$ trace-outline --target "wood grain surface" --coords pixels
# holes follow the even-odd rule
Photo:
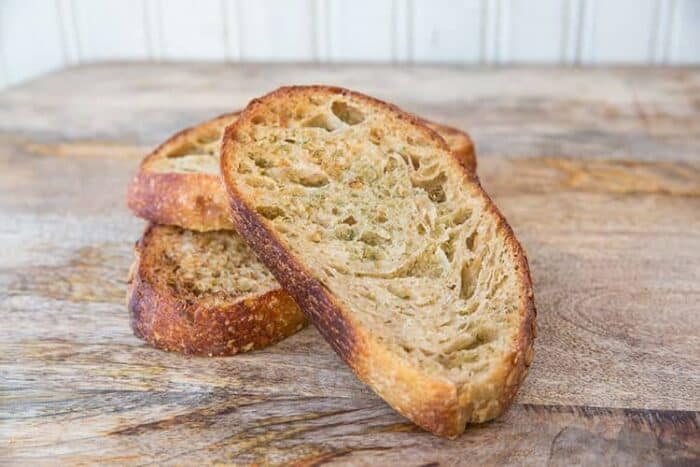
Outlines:
[[[430,465],[516,464],[699,465],[700,454],[700,69],[501,69],[278,66],[171,65],[112,64],[75,68],[0,93],[0,343],[0,464],[163,464]],[[358,381],[312,327],[268,349],[228,358],[193,358],[153,350],[131,334],[124,298],[133,245],[144,225],[124,208],[125,187],[144,153],[175,130],[232,109],[281,84],[324,83],[347,86],[389,100],[423,116],[468,130],[476,142],[481,181],[513,226],[530,259],[539,315],[535,362],[514,406],[499,420],[471,428],[454,442],[438,438],[413,427]]]

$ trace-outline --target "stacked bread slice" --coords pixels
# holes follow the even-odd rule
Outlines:
[[[370,97],[338,88],[310,86],[283,88],[250,103],[241,114],[227,114],[177,134],[146,157],[128,191],[128,206],[139,216],[152,222],[136,246],[136,260],[130,272],[128,301],[133,331],[156,347],[201,355],[228,355],[269,345],[297,331],[309,319],[358,377],[399,412],[431,432],[452,438],[463,431],[466,424],[488,420],[502,413],[513,398],[531,363],[535,313],[526,257],[509,227],[476,179],[473,146],[466,133],[430,123]]]

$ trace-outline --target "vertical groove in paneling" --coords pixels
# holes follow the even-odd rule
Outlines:
[[[671,40],[669,51],[669,63],[686,65],[700,63],[700,27],[697,26],[700,22],[700,3],[696,0],[676,0],[672,6],[672,13],[673,18]]]
[[[75,49],[76,61],[77,63],[81,63],[83,60],[83,54],[81,38],[78,22],[77,14],[77,10],[75,0],[68,0],[66,4],[69,8],[70,12],[70,16],[72,27],[71,29],[73,41]]]
[[[560,63],[573,64],[577,61],[579,46],[579,33],[581,24],[580,15],[580,0],[563,0],[562,17],[562,35]]]
[[[406,19],[406,32],[407,36],[406,40],[407,46],[407,61],[414,64],[415,58],[415,33],[414,28],[415,6],[415,0],[407,0],[407,4],[406,6],[407,10]]]
[[[396,63],[404,63],[408,61],[409,57],[410,44],[409,40],[410,34],[409,30],[410,24],[409,10],[410,6],[408,0],[392,0],[392,28],[393,32],[392,37],[392,60]]]
[[[392,62],[397,62],[399,53],[398,49],[399,45],[398,31],[399,27],[397,17],[399,13],[398,0],[391,0],[391,39],[391,58]]]
[[[306,0],[307,8],[307,15],[310,15],[311,19],[311,26],[313,29],[309,39],[310,41],[309,46],[311,53],[311,61],[317,61],[318,59],[316,45],[316,35],[317,37],[316,28],[317,26],[315,8],[316,10],[315,0]]]
[[[160,0],[143,0],[144,22],[146,42],[147,52],[150,59],[158,61],[162,59],[163,53],[163,43],[161,17],[161,4]]]
[[[669,43],[667,47],[667,63],[675,63],[675,53],[678,47],[679,41],[679,26],[681,10],[677,0],[672,0],[670,15],[670,22]]]
[[[332,62],[337,61],[336,58],[338,55],[338,41],[336,37],[337,31],[334,27],[337,12],[335,3],[331,0],[322,0],[325,7],[324,17],[326,26],[325,31],[325,37],[324,37],[327,54],[325,60],[327,62]]]
[[[61,46],[63,57],[64,65],[72,65],[81,62],[81,56],[78,44],[78,35],[75,8],[72,0],[57,0],[56,4],[59,26]]]
[[[6,13],[3,9],[4,2],[0,2],[0,88],[9,85],[9,73],[5,56],[6,39],[4,35],[4,27],[3,23]]]
[[[64,15],[61,0],[55,0],[55,6],[57,13],[57,18],[59,25],[59,37],[63,63],[64,68],[70,64],[68,54],[68,49],[67,38]],[[0,47],[2,42],[0,37]],[[2,5],[0,4],[0,10]],[[1,29],[1,23],[0,26]]]
[[[482,41],[480,62],[486,64],[495,64],[500,63],[501,59],[503,45],[503,20],[502,15],[504,4],[502,0],[481,0],[482,22],[482,34],[481,39]]]
[[[481,0],[481,19],[480,29],[479,62],[482,63],[486,63],[489,52],[489,43],[490,35],[489,26],[490,0]]]
[[[511,63],[511,44],[512,12],[512,0],[499,0],[500,5],[499,8],[498,29],[499,33],[498,38],[498,63],[501,64]]]
[[[226,61],[240,61],[242,56],[242,34],[240,21],[240,15],[241,7],[240,2],[233,0],[221,0],[221,7],[224,48],[224,57]]]
[[[677,5],[676,0],[661,0],[661,12],[663,15],[663,19],[660,23],[660,28],[658,32],[659,41],[658,39],[657,49],[656,62],[662,64],[668,64],[670,60],[670,56],[672,36],[674,28],[674,18],[675,10]]]
[[[238,0],[231,0],[229,4],[229,18],[232,18],[232,22],[229,20],[229,32],[232,26],[235,30],[235,35],[231,35],[230,37],[235,37],[237,50],[237,59],[240,60],[247,55],[246,45],[246,41],[242,30],[244,13],[244,7],[242,2]]]
[[[222,39],[224,54],[224,60],[228,62],[231,60],[230,41],[229,39],[230,33],[228,17],[228,9],[226,0],[220,0],[219,4],[221,19],[222,17]]]
[[[651,32],[650,48],[648,60],[649,63],[661,64],[668,63],[671,27],[673,19],[672,10],[673,12],[673,0],[656,0],[654,4],[654,21]]]
[[[484,54],[481,61],[486,64],[490,64],[494,63],[496,58],[498,34],[497,27],[498,26],[497,19],[499,15],[499,0],[482,0],[485,17],[484,23],[486,28],[485,37],[485,46],[483,50]]]
[[[594,19],[597,6],[597,0],[579,0],[579,10],[577,42],[577,50],[576,63],[581,64],[589,64],[593,62],[595,54],[593,38],[595,34],[595,23]]]
[[[329,24],[330,18],[329,5],[327,0],[312,0],[314,32],[314,54],[316,62],[328,62],[330,54],[330,37]]]

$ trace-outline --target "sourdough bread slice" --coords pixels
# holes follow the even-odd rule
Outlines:
[[[305,325],[306,319],[292,299],[280,287],[272,275],[258,260],[239,235],[232,231],[195,232],[172,226],[150,225],[136,245],[134,262],[129,273],[127,299],[132,329],[136,335],[157,348],[188,354],[214,356],[230,355],[267,346],[293,334]]]
[[[229,218],[228,201],[219,176],[219,143],[225,127],[237,120],[238,112],[222,115],[176,134],[163,143],[144,159],[127,192],[127,205],[137,216],[158,224],[175,225],[190,229],[204,231],[234,228]],[[473,172],[476,165],[473,143],[467,134],[451,127],[425,122],[440,133],[467,168]]]
[[[236,122],[225,131],[221,156],[222,175],[229,193],[234,224],[243,237],[357,376],[402,414],[429,431],[448,437],[458,436],[468,423],[490,420],[502,413],[512,400],[532,361],[535,312],[527,259],[508,224],[481,187],[477,177],[463,168],[441,137],[412,116],[378,100],[340,88],[311,86],[282,88],[251,103]]]

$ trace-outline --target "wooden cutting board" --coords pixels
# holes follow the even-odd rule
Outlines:
[[[0,463],[35,464],[255,463],[448,465],[455,464],[699,464],[700,458],[700,69],[576,69],[528,68],[501,69],[283,66],[165,65],[113,64],[75,68],[0,92],[0,307]],[[481,181],[506,216],[529,254],[539,318],[535,362],[514,406],[499,420],[469,429],[456,441],[443,440],[416,429],[357,380],[312,327],[268,349],[231,358],[193,358],[153,350],[131,335],[124,301],[126,273],[143,223],[124,209],[124,190],[144,152],[179,128],[245,105],[248,100],[282,84],[315,82],[343,85],[381,97],[428,118],[468,130],[476,140]]]

